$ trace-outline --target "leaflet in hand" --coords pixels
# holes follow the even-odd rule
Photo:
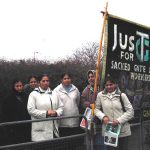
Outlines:
[[[88,106],[85,111],[84,115],[87,119],[88,126],[88,130],[90,130],[91,126],[92,110],[92,108],[91,110]],[[80,127],[85,128],[86,128],[86,121],[83,117],[80,124]]]
[[[109,122],[106,126],[106,128],[104,134],[104,144],[109,145],[115,147],[117,147],[118,143],[118,138],[120,133],[121,125],[120,124],[116,125],[113,125],[112,122]]]

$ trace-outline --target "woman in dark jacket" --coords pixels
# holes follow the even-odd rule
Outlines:
[[[28,97],[30,93],[37,87],[38,87],[38,81],[36,80],[38,80],[36,76],[34,75],[32,75],[28,77],[28,84],[25,85],[23,89],[24,89],[24,93],[25,92]]]
[[[4,100],[3,109],[3,122],[20,121],[25,120],[29,120],[30,118],[30,117],[27,111],[27,97],[25,93],[23,91],[23,84],[21,80],[17,79],[16,78],[13,82],[12,87],[12,91],[5,101]],[[7,137],[6,138],[7,141],[4,142],[7,144],[13,144],[26,142],[30,141],[30,124],[17,124],[19,125],[14,125],[8,126],[5,128],[7,133],[6,134]]]

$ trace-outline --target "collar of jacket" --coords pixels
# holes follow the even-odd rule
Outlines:
[[[60,84],[59,92],[60,91],[64,93],[67,93],[65,89],[64,89],[62,84]],[[75,86],[72,84],[71,83],[72,86],[69,92],[71,92],[71,91],[75,90]]]
[[[33,90],[36,91],[40,93],[41,94],[45,94],[43,93],[48,94],[52,94],[52,90],[49,88],[46,90],[44,90],[40,87],[36,88]]]
[[[117,87],[115,91],[114,95],[120,95],[121,93],[120,89]],[[102,94],[107,95],[108,93],[105,88],[102,92]]]

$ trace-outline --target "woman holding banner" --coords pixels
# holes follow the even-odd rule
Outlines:
[[[93,104],[95,100],[94,95],[94,89],[95,77],[96,71],[94,70],[89,70],[87,73],[88,84],[83,91],[81,96],[82,98],[82,112],[85,111],[86,108],[88,107],[92,109],[92,104]],[[97,120],[97,116],[96,118],[95,116],[93,120],[95,125],[94,131],[95,129],[94,140],[94,150],[105,150],[108,148],[104,145],[104,141],[103,138],[101,134],[101,122],[98,118]],[[97,94],[99,89],[98,89],[96,93]]]

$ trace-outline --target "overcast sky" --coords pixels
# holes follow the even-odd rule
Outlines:
[[[65,58],[65,56],[70,55],[74,52],[74,50],[81,47],[88,42],[99,42],[100,38],[101,27],[103,19],[100,11],[103,11],[105,6],[106,2],[105,0],[0,0],[0,58],[11,59],[22,59],[33,58],[35,53],[36,59],[54,59]],[[150,0],[108,0],[108,11],[109,13],[150,27],[150,16],[149,18],[150,10]]]

